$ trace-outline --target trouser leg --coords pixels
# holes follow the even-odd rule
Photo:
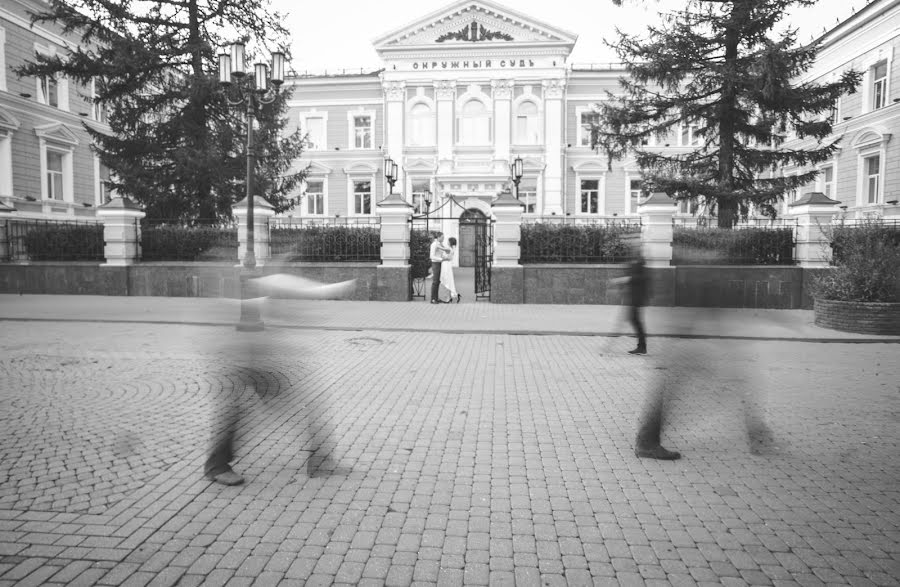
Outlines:
[[[441,266],[441,262],[432,262],[432,276],[431,297],[431,301],[438,301],[439,289],[440,284]]]

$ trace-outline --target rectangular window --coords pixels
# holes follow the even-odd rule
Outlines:
[[[581,135],[580,142],[580,146],[591,146],[591,139],[593,126],[599,124],[600,120],[598,112],[582,112],[580,116],[580,131]]]
[[[883,108],[887,104],[887,61],[882,61],[872,67],[872,78],[873,82],[872,91],[872,110]]]
[[[354,147],[357,149],[368,149],[372,148],[372,121],[371,116],[365,115],[354,116]]]
[[[110,179],[110,172],[108,167],[102,163],[99,164],[99,184],[100,200],[101,204],[105,204],[111,200],[110,188],[107,183]]]
[[[880,155],[875,155],[864,159],[864,163],[866,202],[870,204],[879,202],[880,180]]]
[[[414,207],[414,214],[424,214],[428,212],[428,207],[425,202],[428,199],[430,204],[430,186],[429,181],[412,181],[412,191],[413,199],[412,203]]]
[[[58,88],[58,82],[55,76],[51,75],[39,77],[40,89],[41,94],[39,97],[39,101],[50,106],[57,107],[59,106]]]
[[[826,196],[833,199],[834,197],[834,169],[831,165],[822,169],[821,173],[822,181],[822,193]]]
[[[536,178],[522,178],[519,185],[518,195],[520,201],[525,205],[524,213],[529,214],[533,214],[537,212],[537,185]]]
[[[306,188],[307,214],[312,215],[324,215],[324,180],[308,180]]]
[[[630,212],[633,214],[637,213],[638,205],[642,191],[642,181],[638,179],[631,179],[629,183],[629,190]]]
[[[697,133],[698,125],[694,123],[689,124],[682,122],[680,126],[680,146],[695,146],[699,145],[699,137]]]
[[[599,180],[594,179],[590,180],[581,180],[580,199],[580,207],[581,213],[595,214],[599,213]]]
[[[96,78],[92,80],[91,90],[92,108],[92,116],[93,120],[104,123],[108,123],[108,114],[106,105],[96,101],[97,93],[97,82]]]
[[[354,197],[354,214],[367,215],[372,213],[371,198],[371,181],[353,181]]]
[[[46,199],[63,200],[63,154],[58,152],[49,150],[46,152],[47,184],[47,190]]]
[[[306,117],[306,126],[307,148],[310,150],[320,150],[325,148],[325,121],[323,117]]]

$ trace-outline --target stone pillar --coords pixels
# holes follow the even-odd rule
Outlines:
[[[0,201],[0,262],[11,260],[11,251],[8,242],[8,224],[6,221],[15,210],[15,208],[6,204],[2,201]]]
[[[663,192],[655,192],[638,204],[637,212],[641,217],[641,231],[642,251],[647,267],[669,267],[673,256],[672,242],[673,236],[673,230],[672,221],[677,209],[676,201]]]
[[[838,211],[837,205],[841,202],[832,199],[820,192],[812,192],[804,195],[799,199],[789,205],[790,216],[797,219],[797,229],[794,259],[800,267],[809,268],[817,268],[828,267],[831,257],[831,249],[828,236],[826,232],[832,223],[832,219]]]
[[[376,268],[377,291],[375,299],[383,301],[408,301],[412,299],[412,290],[410,256],[410,242],[411,220],[413,207],[398,194],[392,194],[377,204],[377,213],[380,217],[381,251],[382,264]]]
[[[511,104],[513,85],[512,80],[492,80],[491,85],[493,90],[494,108],[493,116],[494,128],[494,152],[493,156],[495,167],[495,172],[504,175],[508,175],[508,166],[512,159],[510,151],[511,139]]]
[[[385,156],[391,157],[398,166],[398,173],[397,184],[401,186],[405,185],[403,161],[403,145],[405,110],[405,102],[406,86],[404,81],[388,81],[383,84],[385,99]]]
[[[452,169],[454,138],[454,103],[456,92],[456,83],[452,81],[434,81],[435,92],[437,124],[437,154],[439,166],[439,173],[449,173]]]
[[[127,197],[116,197],[97,208],[97,215],[102,221],[104,229],[104,253],[106,261],[105,266],[125,266],[130,265],[140,260],[140,243],[141,239],[140,220],[146,216],[139,206]]]
[[[544,134],[546,153],[546,164],[544,180],[543,205],[542,213],[548,215],[563,215],[562,200],[564,172],[562,163],[564,126],[563,103],[565,84],[565,79],[550,79],[542,82],[544,99],[545,126]]]
[[[269,227],[269,219],[275,215],[273,206],[260,196],[254,196],[254,257],[260,267],[271,258]],[[247,247],[247,200],[246,198],[233,206],[232,211],[237,223],[238,233],[238,262],[243,263]]]
[[[492,214],[495,218],[492,268],[491,269],[491,287],[490,298],[492,303],[524,303],[524,269],[520,263],[521,224],[524,205],[506,189],[492,204]]]

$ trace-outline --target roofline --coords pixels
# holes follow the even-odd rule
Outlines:
[[[869,2],[852,15],[809,43],[810,46],[820,45],[820,48],[837,41],[839,37],[845,36],[878,17],[880,13],[885,12],[900,5],[900,0],[889,0],[885,5],[879,6],[884,3],[878,0],[874,0]]]

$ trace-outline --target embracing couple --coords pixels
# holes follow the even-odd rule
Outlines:
[[[434,239],[430,246],[430,260],[432,264],[431,304],[459,302],[462,296],[457,292],[453,272],[453,263],[456,256],[457,242],[454,237],[450,237],[447,244],[443,244],[443,232],[434,233]],[[442,285],[449,293],[449,299],[445,301],[440,299],[439,290]]]

